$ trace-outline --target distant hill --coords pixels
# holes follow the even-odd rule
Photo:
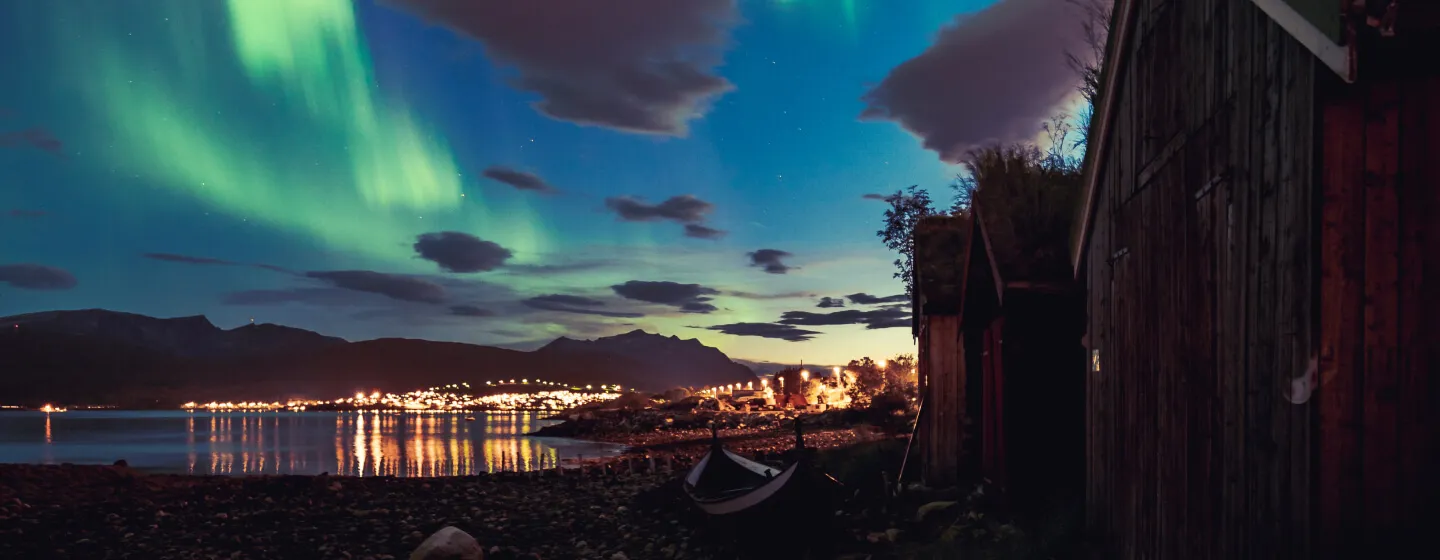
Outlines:
[[[646,385],[681,386],[704,386],[755,380],[754,371],[733,361],[717,348],[706,346],[696,340],[648,333],[638,329],[623,334],[586,341],[562,337],[536,350],[537,354],[559,358],[589,354],[608,354],[628,358],[642,364],[656,376],[652,379],[638,381]]]
[[[183,357],[216,357],[249,356],[311,350],[347,343],[344,339],[326,336],[307,330],[270,324],[252,324],[228,330],[220,329],[203,316],[156,318],[143,315],[97,309],[39,312],[0,318],[0,323],[11,328],[27,329],[84,337],[95,337],[137,348]]]
[[[678,386],[739,382],[753,377],[748,369],[729,360],[722,352],[694,341],[637,332],[590,341],[561,338],[533,353],[478,345],[397,338],[352,342],[296,328],[265,324],[220,330],[202,316],[166,319],[102,310],[41,312],[0,318],[0,404],[35,404],[47,402],[133,406],[167,406],[188,400],[282,399],[292,397],[333,398],[359,391],[403,391],[449,383],[522,378],[552,380],[575,384],[613,384],[656,391]]]

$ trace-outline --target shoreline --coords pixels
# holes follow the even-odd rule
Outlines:
[[[680,490],[680,479],[695,460],[688,452],[697,442],[678,434],[662,445],[678,446],[668,460],[640,460],[634,455],[585,462],[584,468],[437,477],[254,474],[248,475],[199,475],[142,472],[127,466],[0,464],[0,557],[31,558],[277,559],[294,558],[393,560],[406,558],[427,537],[447,525],[463,530],[482,544],[488,560],[577,558],[628,559],[716,559],[737,557],[728,543],[707,533],[706,520]],[[827,448],[846,453],[853,443]]]

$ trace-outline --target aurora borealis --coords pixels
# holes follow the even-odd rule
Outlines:
[[[885,205],[863,197],[919,183],[940,194],[957,170],[939,158],[958,144],[1014,131],[936,132],[918,124],[906,81],[897,68],[923,66],[947,28],[984,38],[964,23],[991,0],[698,0],[516,1],[508,0],[0,0],[0,122],[0,315],[50,309],[104,308],[160,316],[205,315],[222,328],[256,319],[353,339],[398,336],[529,348],[560,335],[587,338],[637,329],[700,340],[740,359],[824,363],[913,351],[908,324],[889,255],[875,237]],[[1002,124],[1040,122],[1035,107],[1058,107],[1069,86],[1037,75],[1013,85],[1042,92],[1027,105],[1013,105]],[[1034,9],[1037,0],[1005,0],[1017,9]],[[1003,87],[984,95],[1014,99]],[[1035,43],[1016,33],[1002,41]]]

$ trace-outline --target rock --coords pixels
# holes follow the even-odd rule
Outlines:
[[[891,542],[898,542],[901,532],[898,528],[889,528],[885,532],[887,539]]]
[[[128,462],[123,459],[117,459],[113,464],[113,466],[120,467],[128,467]]]
[[[483,560],[484,552],[480,545],[473,537],[461,530],[452,526],[448,526],[441,529],[422,542],[410,556],[410,560]]]
[[[622,552],[615,552],[610,558],[610,560],[629,560],[627,556]]]
[[[925,504],[919,508],[916,514],[916,522],[924,522],[927,518],[936,513],[947,509],[956,505],[959,502],[953,501],[938,501]]]

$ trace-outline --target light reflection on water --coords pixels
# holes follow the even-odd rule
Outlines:
[[[524,471],[568,465],[578,457],[599,457],[619,453],[619,446],[552,438],[532,438],[523,435],[550,423],[531,413],[475,413],[473,422],[463,415],[396,412],[189,412],[74,411],[64,413],[16,412],[0,413],[0,463],[47,463],[108,464],[119,458],[140,469],[197,474],[317,474],[322,472],[356,476],[449,476],[502,471]]]

